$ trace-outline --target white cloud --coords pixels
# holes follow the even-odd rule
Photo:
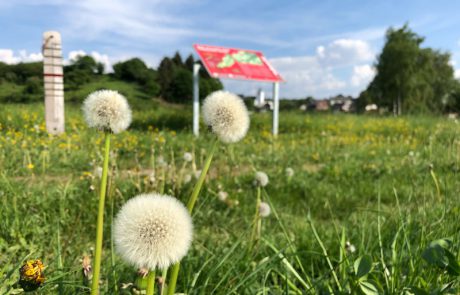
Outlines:
[[[375,74],[374,70],[370,65],[361,63],[371,61],[374,57],[374,53],[367,42],[359,39],[338,39],[324,46],[318,46],[314,55],[310,55],[294,57],[290,56],[270,59],[272,66],[279,72],[286,82],[281,84],[280,89],[280,96],[291,98],[303,98],[311,95],[316,98],[322,98],[327,97],[341,93],[348,95],[357,95],[366,85],[371,80]],[[266,83],[224,81],[224,84],[229,90],[250,95],[255,95],[258,89],[261,88],[268,92],[268,97],[271,96],[271,87]]]
[[[357,39],[339,39],[330,43],[327,47],[321,46],[317,47],[317,55],[321,62],[327,65],[338,66],[349,65],[372,60],[374,58],[374,54],[368,43],[365,41]]]
[[[376,72],[375,68],[370,65],[365,64],[367,65],[362,65],[354,66],[353,69],[353,73],[351,79],[351,85],[355,87],[366,87],[370,81],[374,78]]]
[[[0,49],[0,62],[3,62],[9,64],[16,64],[22,62],[35,62],[40,61],[44,58],[43,57],[41,53],[29,53],[28,54],[26,50],[20,50],[17,55],[12,49]]]
[[[460,69],[455,69],[454,73],[454,77],[457,79],[460,79]]]

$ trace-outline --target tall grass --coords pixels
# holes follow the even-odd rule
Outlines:
[[[191,251],[182,263],[176,291],[190,294],[391,294],[457,294],[459,284],[455,261],[459,259],[459,233],[458,224],[460,193],[460,143],[457,123],[440,118],[422,117],[385,118],[345,115],[308,115],[292,112],[281,114],[280,135],[275,141],[270,134],[270,117],[265,114],[253,114],[251,132],[240,145],[219,147],[194,212],[195,238]],[[70,105],[67,110],[67,134],[49,137],[43,129],[42,108],[36,105],[18,106],[6,105],[0,115],[0,259],[1,295],[15,292],[19,265],[27,258],[39,258],[47,265],[46,274],[48,280],[40,294],[76,294],[88,292],[88,283],[83,279],[80,259],[86,254],[92,255],[98,181],[94,170],[103,157],[101,144],[89,141],[96,134],[84,126],[78,107]],[[127,199],[141,192],[162,190],[177,196],[186,203],[197,180],[186,183],[174,172],[184,168],[183,174],[195,175],[191,164],[184,165],[181,154],[193,151],[197,167],[202,167],[212,138],[205,134],[197,140],[180,126],[166,130],[161,124],[161,115],[174,113],[155,101],[158,109],[144,112],[134,107],[134,127],[131,132],[119,135],[114,148],[111,183],[108,197],[114,208],[107,206],[105,216],[112,216]],[[142,280],[133,269],[107,250],[102,257],[101,294],[130,294],[140,287]],[[262,190],[263,200],[269,200],[275,213],[263,221],[262,236],[256,252],[246,251],[249,247],[257,191],[252,187],[254,168],[264,170],[270,177],[270,184]],[[220,202],[215,193],[222,189],[228,192],[230,202]],[[286,167],[292,167],[296,173],[288,182],[284,172]],[[106,234],[103,247],[110,250],[111,238]],[[156,165],[159,155],[165,159],[167,166]],[[189,111],[186,107],[173,116],[188,122],[179,113]],[[104,230],[110,233],[110,224],[106,222]],[[346,242],[357,249],[351,252]],[[149,121],[149,111],[154,119]],[[154,173],[155,181],[149,179]]]

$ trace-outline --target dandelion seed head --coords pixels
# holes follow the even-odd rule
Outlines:
[[[259,215],[262,217],[268,217],[270,215],[271,211],[271,209],[268,203],[264,202],[261,202],[259,205]]]
[[[185,162],[191,162],[193,159],[193,157],[191,153],[188,152],[184,153],[184,154],[183,158]]]
[[[116,249],[123,259],[138,268],[158,269],[164,269],[181,260],[186,254],[191,244],[193,227],[191,217],[184,205],[175,198],[166,195],[152,194],[141,194],[129,200],[121,209],[114,222],[113,233]]]
[[[219,191],[218,194],[218,199],[223,202],[227,200],[226,199],[228,198],[228,193],[224,191]]]
[[[269,183],[269,179],[266,173],[261,171],[257,171],[255,175],[255,184],[259,186],[264,187]]]
[[[285,169],[286,176],[289,178],[293,177],[294,173],[294,170],[290,167],[289,167]]]
[[[240,141],[246,134],[249,128],[249,115],[246,107],[242,99],[236,95],[225,91],[217,91],[210,94],[205,100],[203,106],[203,117],[205,122],[218,137],[222,141],[226,143],[232,143]]]
[[[131,122],[132,117],[131,110],[125,97],[120,94],[116,91],[110,90],[100,90],[92,93],[85,99],[82,109],[83,109],[85,119],[89,127],[93,127],[105,131],[109,131],[115,133],[119,133],[127,129]]]

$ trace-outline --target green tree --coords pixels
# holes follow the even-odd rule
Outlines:
[[[185,64],[185,66],[188,70],[193,71],[194,64],[195,62],[194,58],[192,54],[190,54],[185,61],[184,66]]]
[[[173,57],[172,60],[173,63],[178,67],[184,67],[184,64],[181,56],[179,52],[176,51],[176,52]]]
[[[393,110],[394,114],[401,114],[403,110],[407,112],[440,112],[445,108],[455,83],[452,66],[449,64],[450,54],[427,48],[421,48],[424,38],[411,31],[406,23],[401,29],[390,28],[386,34],[386,41],[382,51],[378,58],[376,65],[377,74],[364,92],[359,96],[358,105],[362,109],[367,103],[375,103],[382,107]]]
[[[184,103],[191,102],[192,98],[193,90],[193,76],[191,72],[184,68],[179,68],[181,69],[176,70],[175,74],[171,82],[169,90],[167,94],[168,101],[179,102]]]
[[[156,81],[157,79],[157,74],[155,70],[148,68],[146,64],[139,58],[133,58],[126,61],[117,63],[113,66],[114,72],[114,76],[119,79],[130,82],[136,82],[142,86],[145,91],[154,96],[158,95],[160,88]]]
[[[159,84],[161,89],[160,91],[160,95],[165,99],[167,99],[168,94],[170,86],[175,74],[175,68],[174,64],[170,58],[168,57],[164,57],[166,58],[163,58],[159,65],[157,70],[158,74],[158,78],[157,80]]]

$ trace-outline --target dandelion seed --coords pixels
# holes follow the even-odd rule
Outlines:
[[[193,157],[191,153],[188,152],[184,153],[184,154],[183,158],[185,162],[191,162],[193,159]]]
[[[222,141],[226,143],[232,143],[240,141],[246,134],[249,128],[249,117],[247,109],[242,99],[236,95],[225,91],[216,91],[207,96],[203,105],[203,117],[205,122],[217,136]]]
[[[294,173],[294,170],[290,167],[289,167],[285,169],[286,176],[289,178],[293,177]]]
[[[86,121],[89,127],[93,127],[105,131],[109,131],[115,133],[119,133],[127,129],[131,122],[131,110],[125,97],[120,94],[116,91],[108,90],[102,90],[91,93],[83,103],[83,110]]]
[[[19,284],[25,291],[33,291],[37,289],[45,282],[45,278],[43,272],[44,268],[45,268],[41,260],[29,260],[24,263],[19,270],[20,275]]]
[[[219,191],[218,194],[218,199],[223,202],[225,202],[226,201],[228,197],[228,193],[224,191]]]
[[[200,176],[202,171],[202,170],[198,170],[194,172],[194,175],[197,180]]]
[[[255,185],[259,186],[264,187],[269,183],[269,179],[266,173],[261,171],[257,171],[255,175]]]
[[[151,270],[158,268],[163,269],[181,260],[187,252],[191,244],[193,227],[190,215],[185,207],[181,202],[174,198],[166,195],[152,194],[141,194],[129,200],[121,209],[114,222],[113,231],[115,246],[121,257],[129,263],[139,268],[147,268]]]
[[[271,209],[268,203],[264,202],[260,202],[259,207],[259,215],[262,217],[268,217],[270,215],[271,211]]]

